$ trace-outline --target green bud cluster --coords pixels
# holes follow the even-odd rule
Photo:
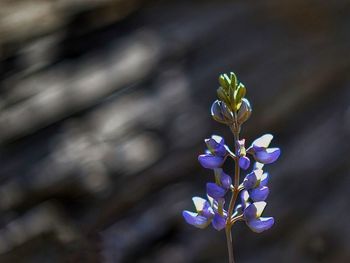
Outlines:
[[[212,117],[217,121],[224,124],[231,126],[239,126],[249,119],[252,109],[249,102],[245,97],[246,93],[246,89],[244,85],[240,82],[239,82],[235,73],[232,72],[228,74],[221,74],[219,78],[220,87],[217,90],[218,100],[213,103],[211,111]]]
[[[245,97],[246,93],[246,89],[244,85],[238,81],[237,77],[236,77],[235,73],[231,72],[229,75],[225,74],[221,74],[219,78],[219,82],[221,86],[217,89],[217,92],[218,98],[226,104],[232,112],[234,112],[238,111],[241,106],[242,102],[242,99]]]

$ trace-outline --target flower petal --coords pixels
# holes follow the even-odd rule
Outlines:
[[[251,198],[254,202],[265,201],[269,193],[269,188],[266,186],[260,186],[260,187],[253,189],[249,191],[249,194]]]
[[[232,185],[232,181],[231,177],[222,171],[220,175],[220,181],[222,185],[223,188],[227,190],[230,189],[231,183]]]
[[[271,142],[273,138],[273,135],[269,134],[266,134],[258,138],[252,143],[252,147],[256,150],[267,148]]]
[[[241,201],[241,203],[244,210],[249,204],[249,194],[247,190],[243,190],[240,195]]]
[[[207,194],[207,197],[209,201],[211,207],[214,207],[215,200]]]
[[[202,212],[201,210],[201,215],[202,215],[208,218],[212,218],[214,215],[214,211],[209,202],[206,202],[204,206]]]
[[[244,148],[245,146],[245,139],[242,139],[237,141],[238,148]]]
[[[210,222],[206,217],[198,215],[199,214],[188,211],[183,211],[182,215],[187,223],[196,227],[199,228],[203,229],[203,228],[207,227]]]
[[[259,217],[260,217],[266,206],[266,202],[261,201],[259,202],[254,202],[253,204],[256,208],[256,216]]]
[[[224,145],[225,143],[224,138],[218,135],[212,135],[211,138],[212,139],[218,144],[220,145]]]
[[[255,162],[254,167],[253,169],[256,170],[262,170],[264,166],[264,164],[263,163]]]
[[[278,148],[269,148],[261,150],[255,152],[254,156],[257,161],[265,164],[269,164],[274,162],[277,160],[280,155],[280,149]]]
[[[244,169],[242,170],[247,170],[249,168],[250,164],[250,159],[248,157],[244,156],[243,156],[239,158],[239,164],[240,168]]]
[[[204,199],[200,197],[193,197],[192,200],[195,206],[197,212],[199,212],[203,210],[204,206],[207,201],[207,200]]]
[[[261,170],[254,170],[254,171],[248,174],[243,181],[243,185],[246,190],[249,190],[254,188],[259,184],[263,171]]]
[[[225,156],[227,152],[225,147],[224,140],[221,136],[216,135],[212,135],[212,137],[208,139],[205,139],[205,142],[210,152],[214,155],[220,156],[223,157]]]
[[[201,165],[205,168],[212,169],[220,167],[223,163],[224,162],[224,158],[223,157],[215,156],[211,154],[203,154],[199,156],[198,159]]]
[[[226,218],[222,216],[217,213],[216,213],[212,221],[212,224],[215,229],[219,231],[223,229],[224,227],[225,229],[226,223]]]
[[[269,179],[269,175],[268,173],[264,173],[261,177],[260,186],[267,186]]]
[[[248,221],[255,219],[260,217],[266,205],[266,202],[260,201],[262,202],[255,202],[251,204],[248,205],[245,209],[243,213],[245,219]]]
[[[227,191],[223,188],[214,183],[207,183],[206,185],[207,193],[209,196],[215,199],[223,198],[226,192]]]
[[[274,218],[272,217],[260,217],[260,218],[249,221],[247,221],[247,224],[252,231],[258,233],[260,233],[272,227],[274,223]]]

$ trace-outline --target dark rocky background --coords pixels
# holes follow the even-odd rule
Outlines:
[[[238,262],[350,262],[350,190],[349,140],[350,130],[350,4],[349,0],[230,1],[54,0],[1,0],[0,5],[0,44],[1,68],[0,95],[0,263],[62,262],[153,263],[227,262],[225,236],[211,229],[200,231],[185,224],[181,216],[182,209],[191,209],[191,195],[204,195],[204,183],[212,178],[208,170],[201,169],[196,159],[204,149],[203,139],[213,133],[224,135],[231,144],[229,131],[209,117],[209,107],[215,97],[218,73],[235,71],[248,88],[248,96],[254,107],[253,116],[242,132],[249,141],[266,132],[275,134],[274,144],[282,148],[283,153],[279,162],[269,167],[272,189],[265,214],[275,216],[276,224],[271,230],[259,235],[252,233],[243,223],[233,227],[236,258]]]

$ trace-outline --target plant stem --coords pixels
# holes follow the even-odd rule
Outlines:
[[[228,216],[230,222],[231,218],[231,217],[233,213],[234,207],[235,204],[239,193],[239,185],[240,169],[238,161],[238,157],[236,157],[235,159],[234,157],[235,166],[234,183],[233,192],[229,205]],[[234,136],[235,151],[237,154],[238,150],[238,146],[239,134],[238,130],[233,132]]]
[[[235,161],[235,170],[234,183],[233,192],[229,205],[228,215],[229,217],[227,218],[231,219],[230,217],[232,216],[235,203],[237,199],[239,192],[239,183],[240,169],[238,164],[238,160],[236,158]]]
[[[235,221],[232,221],[231,219],[236,201],[240,190],[239,189],[239,185],[240,169],[238,161],[238,157],[234,158],[235,165],[234,184],[233,189],[233,193],[229,204],[228,215],[228,219],[227,221],[225,230],[226,234],[227,243],[229,258],[229,263],[234,263],[233,247],[232,240],[232,235],[231,231],[232,225]],[[234,135],[235,151],[237,154],[238,150],[239,130],[239,128],[238,127],[238,129],[234,129],[233,133]]]
[[[227,226],[225,229],[226,235],[227,243],[229,258],[229,263],[235,263],[233,253],[232,235],[231,230],[231,226]]]

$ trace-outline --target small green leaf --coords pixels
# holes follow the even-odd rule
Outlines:
[[[230,83],[231,85],[231,81],[228,75],[227,74],[223,74],[225,78],[225,79],[229,85]]]
[[[227,83],[224,76],[222,75],[224,74],[220,75],[219,80],[219,84],[224,88],[226,88],[227,87]]]
[[[236,105],[236,110],[239,110],[240,106],[241,106],[242,100],[246,94],[246,90],[245,86],[241,83],[240,82],[236,91],[235,97]]]
[[[230,102],[229,101],[229,98],[224,90],[224,88],[223,87],[219,87],[217,90],[217,94],[219,99],[220,100],[226,103]]]
[[[230,104],[229,102],[230,107],[232,110],[233,112],[236,107],[236,104],[235,91],[233,88],[230,88],[229,93],[229,98],[230,102],[229,100]]]
[[[238,83],[237,77],[234,72],[230,72],[230,79],[231,87],[235,90],[237,85],[237,81]]]
[[[223,87],[225,91],[229,91],[228,90],[230,87],[231,83],[230,78],[226,75],[228,74],[221,74],[219,78],[219,82],[222,87]]]

